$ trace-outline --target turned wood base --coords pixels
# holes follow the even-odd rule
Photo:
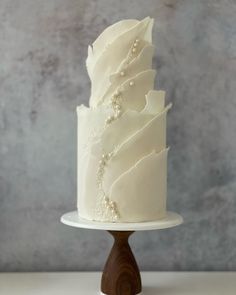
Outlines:
[[[142,289],[140,273],[139,269],[131,249],[128,242],[129,236],[135,231],[107,231],[112,235],[114,239],[114,243],[104,268],[102,276],[101,286],[101,290],[102,294],[111,295],[133,295],[140,294]]]

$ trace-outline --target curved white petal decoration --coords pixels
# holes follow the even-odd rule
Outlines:
[[[148,44],[147,45],[143,47],[141,51],[137,57],[131,61],[131,63],[126,67],[125,74],[124,76],[121,76],[120,73],[125,66],[125,61],[122,62],[116,73],[110,76],[110,80],[111,84],[116,83],[117,83],[116,86],[120,84],[125,81],[131,77],[135,76],[136,74],[146,70],[150,69],[152,65],[152,60],[154,52],[154,46],[147,43],[144,44]]]
[[[154,81],[156,73],[156,71],[151,69],[152,70],[147,70],[137,74],[136,76],[132,77],[124,83],[121,86],[122,96],[123,98],[122,105],[124,109],[132,109],[137,111],[141,111],[144,107],[146,103],[145,95],[154,87]]]
[[[154,47],[152,45],[148,44],[141,50],[141,51],[137,57],[137,58],[133,59],[130,64],[126,65],[126,61],[124,60],[120,65],[118,69],[115,73],[110,76],[110,84],[106,92],[101,99],[102,102],[109,101],[112,95],[120,85],[121,85],[125,82],[133,77],[138,73],[143,72],[151,68],[152,64],[152,59],[154,51]],[[125,71],[123,70],[125,67]],[[123,73],[123,75],[120,74]]]
[[[103,183],[105,192],[109,192],[109,190],[114,181],[123,173],[135,164],[138,160],[142,158],[147,154],[151,153],[151,151],[155,151],[157,153],[166,148],[166,115],[168,108],[160,114],[159,114],[152,119],[143,127],[123,142],[120,147],[119,146],[114,155],[110,160],[108,164],[104,175],[104,179]]]
[[[146,98],[146,102],[145,106],[141,112],[141,114],[156,114],[161,112],[164,110],[165,102],[165,91],[161,91],[151,90],[147,93]]]
[[[147,18],[142,21],[137,23],[137,25],[133,26],[128,30],[121,34],[113,41],[107,43],[103,51],[99,56],[99,58],[95,58],[95,60],[90,59],[90,63],[92,70],[90,73],[91,85],[91,89],[90,106],[94,107],[98,105],[100,101],[110,84],[110,76],[117,71],[122,61],[126,59],[132,45],[135,39],[140,39],[144,41],[151,42],[150,31],[153,25],[151,18]],[[140,52],[142,48],[139,46],[136,50],[136,55]]]
[[[165,217],[166,211],[166,184],[167,162],[167,149],[166,149],[159,153],[153,152],[140,160],[129,170],[120,176],[112,186],[111,189],[111,200],[119,204],[120,220],[127,222],[138,222],[156,220]]]
[[[112,43],[117,37],[121,35],[132,27],[133,27],[138,24],[138,20],[128,19],[126,20],[120,21],[110,26],[104,30],[94,42],[92,45],[88,47],[88,56],[86,62],[86,64],[89,76],[92,76],[89,74],[93,71],[93,67],[99,57],[103,52],[108,44]]]

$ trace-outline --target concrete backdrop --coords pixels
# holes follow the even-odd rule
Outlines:
[[[168,208],[182,214],[186,220],[183,226],[168,230],[137,233],[132,237],[131,242],[139,264],[142,270],[236,270],[236,96],[236,1],[230,0],[142,0],[101,0],[97,1],[75,0],[0,0],[0,217],[0,271],[94,270],[101,269],[112,243],[111,238],[104,232],[69,228],[59,223],[60,215],[76,208],[76,105],[89,102],[90,85],[85,66],[87,47],[105,27],[123,18],[142,18],[148,15],[155,17],[154,42],[157,47],[153,66],[157,69],[157,86],[167,91],[167,102],[172,101],[174,105],[168,116],[168,142],[171,147],[168,168]]]

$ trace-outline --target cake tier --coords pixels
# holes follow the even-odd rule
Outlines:
[[[83,218],[91,220],[111,222],[138,222],[156,220],[164,217],[166,212],[166,176],[167,155],[166,140],[166,114],[171,105],[165,106],[165,92],[153,90],[156,71],[151,68],[154,49],[152,43],[152,32],[153,20],[148,17],[141,21],[133,20],[125,20],[117,23],[105,30],[89,48],[86,64],[91,82],[91,88],[90,107],[81,106],[77,108],[78,122],[78,207],[79,215]]]
[[[170,105],[164,108],[164,93],[161,91],[150,91],[146,97],[147,102],[142,111],[127,110],[121,117],[106,127],[105,122],[110,112],[110,108],[106,106],[102,106],[95,108],[88,108],[84,106],[77,107],[78,123],[78,209],[81,217],[92,220],[124,222],[134,222],[156,220],[165,216],[166,208],[166,171],[167,159],[166,138],[166,115]]]

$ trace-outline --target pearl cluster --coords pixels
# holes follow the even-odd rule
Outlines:
[[[140,40],[137,38],[134,42],[131,48],[130,52],[128,56],[128,58],[126,62],[127,65],[130,63],[134,56],[137,52],[138,47]]]
[[[119,219],[119,215],[117,207],[116,202],[109,200],[109,199],[104,193],[100,193],[98,201],[99,201],[98,205],[95,210],[96,216],[99,216],[99,220],[104,221],[110,221],[114,222],[118,220]]]
[[[106,164],[107,165],[113,154],[114,153],[109,153],[107,154],[103,154],[101,159],[99,162],[99,166],[97,174],[97,181],[100,192],[100,203],[99,201],[100,206],[97,207],[97,214],[100,215],[100,218],[106,220],[106,219],[110,220],[115,221],[119,218],[119,215],[116,203],[108,198],[103,190],[102,183]]]
[[[99,204],[96,209],[97,213],[101,219],[105,220],[109,220],[116,221],[119,217],[119,215],[116,203],[113,201],[109,200],[108,196],[105,193],[102,186],[105,168],[110,160],[114,153],[112,152],[107,154],[103,154],[100,161],[99,160],[99,165],[97,173],[97,182],[99,189]],[[118,89],[112,96],[111,101],[111,105],[114,113],[106,118],[106,125],[111,124],[115,120],[119,118],[122,114],[122,107],[121,103],[122,97],[122,90]],[[132,60],[137,52],[137,48],[139,44],[139,39],[136,39],[133,44],[127,57],[126,65],[120,72],[120,76],[123,77],[126,75],[126,71],[129,64]],[[133,80],[129,82],[129,86],[132,87],[135,85]]]
[[[111,200],[109,200],[109,198],[104,195],[103,200],[104,206],[108,211],[109,212],[111,213],[112,220],[114,221],[118,219],[119,215],[117,208],[116,202],[115,202]]]
[[[138,47],[139,39],[136,39],[133,45],[132,52],[132,53],[136,53],[137,49],[136,48]]]
[[[109,154],[103,154],[101,160],[99,161],[99,165],[97,175],[97,181],[99,188],[103,189],[102,188],[102,181],[104,173],[105,167],[112,156],[112,153],[107,153]]]
[[[137,48],[139,44],[140,40],[138,39],[136,39],[133,44],[131,48],[126,61],[126,65],[120,72],[120,76],[123,77],[126,75],[126,70],[128,66],[132,59],[133,59],[135,53],[136,55],[137,51]]]
[[[111,99],[112,109],[113,107],[114,114],[109,116],[106,121],[106,124],[109,124],[120,117],[122,113],[122,109],[121,104],[122,94],[121,90],[117,90],[113,95]],[[126,75],[126,70],[129,64],[133,58],[133,56],[136,52],[140,41],[139,39],[136,39],[133,44],[130,51],[126,62],[126,66],[124,70],[123,68],[120,73],[120,76],[123,77]],[[129,84],[130,87],[134,86],[134,81],[130,81]]]
[[[116,119],[117,119],[121,116],[122,112],[121,101],[122,97],[121,94],[122,94],[120,90],[117,90],[114,95],[113,95],[111,99],[111,103],[114,113],[114,114],[109,116],[106,121],[106,124],[110,124],[111,123]]]

